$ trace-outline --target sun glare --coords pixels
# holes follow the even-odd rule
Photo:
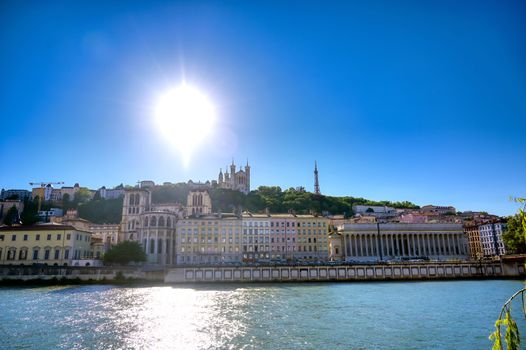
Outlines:
[[[160,97],[155,112],[158,126],[165,137],[181,154],[184,166],[188,165],[192,154],[195,149],[210,133],[213,127],[215,120],[215,108],[206,96],[197,89],[184,83],[178,87],[170,90]]]

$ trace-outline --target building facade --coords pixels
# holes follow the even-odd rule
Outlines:
[[[31,192],[27,190],[21,189],[10,189],[6,190],[2,189],[0,193],[0,200],[13,199],[17,199],[22,201],[27,198],[31,198]]]
[[[458,224],[404,224],[396,223],[378,224],[344,224],[337,229],[342,235],[346,261],[372,261],[422,258],[436,260],[459,259],[467,259],[468,250],[462,226]]]
[[[482,252],[483,256],[488,257],[497,256],[501,256],[506,254],[506,249],[503,241],[502,236],[507,227],[506,223],[496,222],[492,223],[484,224],[479,226],[480,237],[480,241],[482,246]]]
[[[193,264],[230,263],[241,262],[242,258],[241,246],[242,236],[242,222],[240,218],[232,214],[228,215],[211,214],[182,218],[177,223],[177,264]]]
[[[473,224],[469,224],[464,226],[464,231],[468,241],[469,255],[470,259],[475,260],[482,258],[484,256],[480,234],[479,225]]]
[[[81,231],[69,225],[51,224],[44,224],[46,225],[0,227],[0,264],[27,265],[39,264],[56,265],[72,265],[73,260],[77,260],[86,259],[92,256],[91,245],[91,232]]]

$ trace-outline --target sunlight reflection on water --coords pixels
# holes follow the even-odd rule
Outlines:
[[[468,349],[491,348],[487,339],[501,305],[510,294],[523,285],[518,281],[465,281],[463,282],[299,284],[229,285],[176,287],[171,286],[127,288],[108,286],[85,286],[34,288],[0,288],[0,349],[26,348],[31,349],[296,349],[420,349],[425,348]]]

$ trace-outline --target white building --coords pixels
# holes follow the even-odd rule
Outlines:
[[[115,199],[119,198],[124,195],[124,190],[122,187],[118,187],[113,189],[108,189],[104,186],[98,190],[100,195],[100,198],[105,199]]]
[[[38,211],[37,216],[41,219],[46,219],[52,217],[59,217],[63,216],[63,210],[60,208],[50,208],[50,210],[46,211]]]
[[[396,209],[391,207],[383,206],[379,206],[357,205],[353,205],[352,208],[355,214],[362,215],[373,216],[379,218],[383,218],[396,217],[398,214]]]
[[[338,231],[342,236],[345,256],[347,261],[371,261],[422,258],[437,260],[456,259],[466,259],[468,252],[467,244],[463,230],[462,225],[458,224],[405,224],[399,223],[377,224],[350,224],[346,223],[338,227]]]
[[[493,223],[481,225],[479,227],[481,246],[482,244],[482,252],[484,256],[498,256],[505,255],[506,251],[502,237],[503,232],[505,231],[507,227],[506,223],[496,222],[498,223]]]

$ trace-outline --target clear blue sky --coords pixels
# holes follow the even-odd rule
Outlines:
[[[243,164],[248,156],[252,169],[252,185],[304,186],[312,191],[314,159],[319,163],[321,191],[326,194],[359,196],[377,200],[409,200],[419,204],[455,205],[460,210],[484,210],[502,215],[515,213],[517,205],[507,201],[510,195],[526,197],[526,5],[523,1],[442,1],[240,2],[78,1],[6,1],[0,1],[0,104],[2,161],[0,167],[0,188],[29,188],[28,181],[65,181],[68,186],[76,182],[94,188],[151,179],[157,182],[216,179],[219,168],[229,164],[232,157]],[[160,94],[184,80],[204,91],[217,106],[218,120],[214,132],[194,156],[188,168],[183,168],[179,154],[168,147],[153,121],[152,109]]]

